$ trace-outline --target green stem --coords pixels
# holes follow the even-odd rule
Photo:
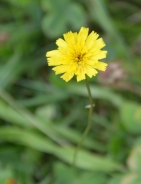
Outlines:
[[[93,109],[93,101],[89,85],[86,77],[85,83],[87,88],[87,89],[89,97],[90,103],[89,113],[88,118],[88,123],[86,128],[83,133],[80,141],[75,151],[73,159],[73,166],[75,169],[76,165],[76,162],[78,153],[81,148],[82,145],[91,127],[91,120]]]

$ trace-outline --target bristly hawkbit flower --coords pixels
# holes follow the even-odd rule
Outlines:
[[[107,64],[103,62],[99,62],[99,59],[102,59],[106,57],[107,51],[100,50],[105,46],[105,44],[101,37],[98,40],[98,34],[93,31],[88,35],[88,33],[89,29],[87,28],[82,27],[79,32],[79,33],[73,32],[75,33],[71,32],[71,31],[63,35],[64,36],[64,40],[60,38],[56,41],[58,48],[57,50],[50,51],[46,53],[46,56],[48,61],[48,65],[51,66],[56,66],[52,69],[55,71],[55,74],[64,74],[60,77],[63,78],[67,83],[75,74],[77,78],[77,82],[85,79],[87,74],[91,79],[91,77],[96,75],[98,73],[97,69],[105,72]]]

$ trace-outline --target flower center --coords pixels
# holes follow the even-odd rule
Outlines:
[[[75,55],[75,62],[79,63],[82,62],[84,57],[85,53],[81,54],[82,53],[78,53],[76,54]]]

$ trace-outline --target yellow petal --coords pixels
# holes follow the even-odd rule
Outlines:
[[[46,57],[49,57],[58,56],[56,57],[60,56],[60,52],[57,50],[51,50],[53,51],[49,51],[46,53]]]
[[[94,42],[98,37],[99,36],[96,32],[92,31],[89,35],[86,40],[86,43],[85,44],[88,49],[90,49],[92,46]]]
[[[76,77],[77,75],[77,82],[85,79],[86,78],[85,75],[85,68],[83,66],[79,65],[77,65],[75,72]]]
[[[63,39],[59,38],[56,42],[56,44],[60,47],[67,48],[67,44]]]
[[[94,56],[91,57],[96,60],[97,60],[101,59],[106,58],[107,52],[108,51],[100,51],[99,53],[94,55]]]
[[[92,59],[87,60],[86,64],[91,66],[95,66],[93,65],[99,61],[95,59],[90,58]]]
[[[101,62],[99,62],[95,64],[94,67],[95,68],[102,71],[105,71],[107,66],[107,63]]]
[[[89,66],[86,66],[86,73],[91,79],[91,77],[96,75],[98,73],[97,70],[96,70],[93,68]]]
[[[85,41],[88,35],[88,33],[89,29],[87,28],[82,27],[79,32],[78,35],[78,42],[81,42],[79,41],[84,42]]]
[[[62,64],[61,60],[57,58],[49,58],[48,61],[48,66],[56,66]]]
[[[82,80],[86,79],[85,73],[82,72],[82,73],[77,74],[77,82],[81,81]]]
[[[75,34],[70,31],[70,32],[67,33],[63,35],[65,40],[68,44],[75,44],[76,34]]]
[[[68,65],[59,65],[61,66],[57,66],[52,69],[53,70],[55,71],[55,74],[60,74],[65,72],[68,71]]]
[[[55,74],[59,74],[67,72],[66,73],[69,71],[74,73],[75,69],[76,71],[76,66],[78,66],[74,63],[70,64],[69,64],[57,66],[52,69],[53,70],[55,71]]]
[[[67,72],[60,77],[65,80],[67,83],[74,75],[74,73],[72,72]]]
[[[98,48],[96,49],[100,49],[104,47],[105,45],[105,44],[102,38],[101,38],[97,40],[96,40],[93,45],[93,47]]]

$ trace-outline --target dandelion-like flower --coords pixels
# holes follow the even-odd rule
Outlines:
[[[60,38],[56,41],[58,48],[57,50],[53,50],[46,53],[46,56],[48,61],[48,65],[51,66],[56,66],[52,69],[55,71],[55,74],[63,74],[60,78],[64,79],[67,83],[75,74],[77,78],[77,82],[85,79],[87,74],[90,78],[98,73],[97,69],[98,70],[105,71],[106,69],[107,64],[103,62],[99,62],[99,60],[105,58],[107,53],[107,51],[101,50],[105,45],[105,44],[102,38],[98,38],[99,35],[93,31],[88,35],[89,29],[87,28],[82,27],[79,32],[80,33],[73,32],[75,33],[71,32],[71,31],[63,35],[64,36],[64,40]]]

